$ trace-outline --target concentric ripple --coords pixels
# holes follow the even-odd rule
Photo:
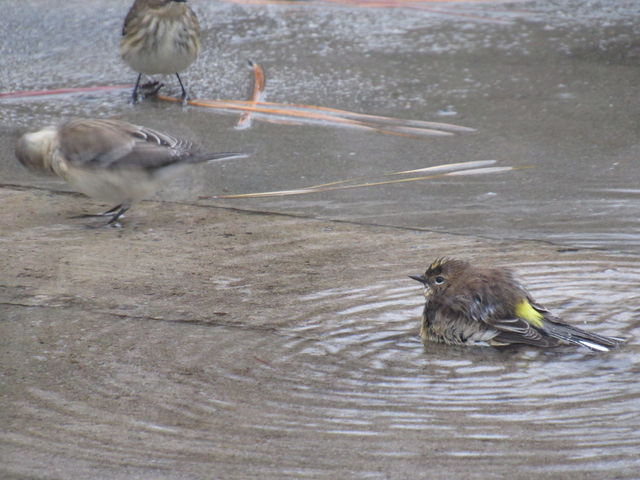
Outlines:
[[[334,478],[345,465],[335,460],[344,452],[351,452],[344,460],[357,478],[384,478],[385,467],[396,471],[437,453],[440,464],[451,462],[450,472],[463,472],[466,461],[496,463],[497,473],[518,467],[523,477],[539,471],[555,474],[617,471],[621,478],[640,467],[636,453],[640,447],[639,382],[640,352],[633,339],[640,334],[636,319],[640,310],[640,262],[617,256],[598,261],[567,255],[568,260],[549,263],[523,262],[513,266],[538,300],[562,314],[567,321],[593,331],[633,338],[622,350],[600,355],[576,348],[551,352],[528,349],[502,351],[491,349],[423,345],[417,336],[422,297],[420,287],[409,280],[385,278],[373,285],[325,290],[300,299],[300,315],[278,329],[197,325],[152,321],[111,320],[100,316],[66,319],[86,331],[81,340],[71,343],[64,337],[32,339],[34,353],[24,371],[58,372],[24,386],[23,399],[8,406],[13,419],[3,430],[0,440],[9,449],[27,445],[48,463],[71,457],[80,470],[101,465],[103,475],[120,468],[134,475],[156,471],[157,478],[171,477],[170,471],[187,466],[194,476],[205,475],[215,463],[217,474],[235,478],[253,478],[250,470],[275,478]],[[22,471],[16,457],[9,456],[14,471]]]

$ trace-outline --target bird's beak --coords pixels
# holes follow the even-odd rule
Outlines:
[[[415,276],[411,275],[408,277],[425,285],[426,285],[426,279],[423,275]]]

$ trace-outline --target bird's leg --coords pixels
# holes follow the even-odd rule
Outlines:
[[[119,228],[122,226],[117,220],[130,208],[130,204],[124,203],[116,206],[104,212],[95,214],[86,214],[69,217],[72,218],[82,218],[111,217],[107,224],[103,224],[102,226],[111,226]],[[87,228],[99,228],[99,226],[87,226]]]
[[[68,218],[86,218],[99,217],[112,216],[118,211],[123,208],[124,204],[120,204],[104,212],[95,214],[86,214],[78,215],[70,217]],[[129,208],[129,206],[127,206],[125,210]],[[123,211],[120,215],[124,213]]]
[[[112,217],[107,224],[107,226],[121,227],[121,225],[118,221],[119,218],[122,217],[125,212],[132,206],[128,203],[124,203],[112,209],[108,212],[105,212],[105,214],[112,213]]]
[[[182,104],[185,105],[187,104],[188,96],[187,97],[187,92],[184,86],[178,73],[175,74],[181,87],[182,91],[181,100],[182,98]]]
[[[98,216],[108,216],[112,215],[123,207],[126,204],[120,204],[102,213],[97,215]],[[130,207],[128,206],[125,208],[127,209]]]
[[[111,217],[107,223],[98,226],[94,225],[87,225],[86,228],[94,229],[99,228],[106,226],[110,227],[121,228],[122,226],[118,221],[129,208],[130,208],[131,204],[127,202],[118,205],[102,213],[94,214],[86,214],[74,216],[69,218],[86,218],[107,217]]]
[[[142,74],[140,73],[137,78],[137,79],[132,95],[132,104],[134,104],[134,105],[138,103],[138,90]]]

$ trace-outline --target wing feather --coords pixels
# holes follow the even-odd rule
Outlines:
[[[108,169],[128,169],[136,168],[150,171],[179,162],[187,160],[192,156],[191,143],[148,128],[116,120],[88,119],[78,119],[66,123],[60,129],[60,149],[65,158],[76,166],[89,169],[101,168]]]
[[[495,343],[504,344],[521,343],[544,347],[552,345],[557,342],[535,328],[530,323],[523,319],[512,315],[505,315],[504,310],[493,307],[491,303],[483,302],[481,296],[477,296],[471,300],[465,297],[458,299],[458,304],[464,304],[468,306],[469,315],[476,321],[488,328],[497,332],[492,341]],[[536,304],[535,308],[545,311]]]

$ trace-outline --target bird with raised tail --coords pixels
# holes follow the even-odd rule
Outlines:
[[[118,120],[98,119],[74,119],[55,126],[50,126],[38,131],[24,134],[19,140],[15,152],[19,161],[32,171],[61,177],[77,190],[93,198],[117,205],[99,216],[111,216],[108,224],[119,226],[117,222],[133,203],[150,195],[188,165],[246,157],[245,154],[232,152],[216,153],[201,153],[191,142],[145,127]]]

